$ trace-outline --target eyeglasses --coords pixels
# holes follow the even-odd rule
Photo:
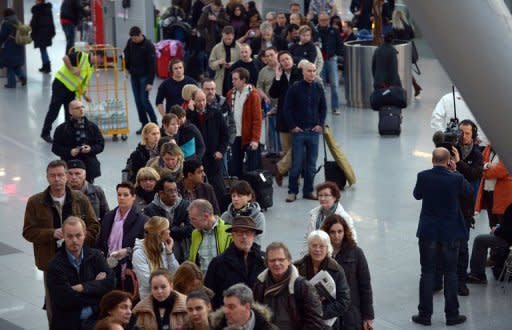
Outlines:
[[[82,106],[77,106],[71,108],[73,109],[85,109],[85,107],[83,104]]]
[[[232,231],[232,235],[233,234],[237,236],[251,236],[253,233],[253,231],[249,230],[235,230],[237,231]]]

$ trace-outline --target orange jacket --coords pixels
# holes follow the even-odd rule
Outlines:
[[[501,160],[499,163],[484,171],[483,172],[475,204],[475,211],[479,212],[483,209],[487,209],[487,205],[482,201],[484,183],[486,179],[496,179],[496,185],[494,191],[492,213],[500,215],[504,214],[506,209],[512,202],[512,177]],[[490,162],[491,145],[487,145],[483,152],[483,158],[484,164]]]
[[[248,144],[253,141],[259,143],[260,139],[263,118],[262,115],[261,100],[256,88],[252,87],[251,91],[248,95],[243,107],[242,119],[241,140],[243,146]],[[232,107],[232,103],[233,89],[227,93],[227,98],[226,102],[230,105],[231,111],[235,111]]]

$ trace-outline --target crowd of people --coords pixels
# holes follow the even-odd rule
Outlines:
[[[329,181],[314,186],[319,139],[329,109],[335,115],[340,113],[338,74],[344,41],[352,40],[352,22],[342,22],[333,1],[310,1],[306,15],[301,14],[301,4],[292,1],[288,12],[260,15],[253,2],[229,1],[225,7],[220,0],[174,1],[171,6],[179,7],[191,25],[186,58],[175,58],[168,63],[170,76],[159,85],[154,104],[162,118],[160,126],[149,96],[155,79],[155,48],[138,27],[131,27],[124,52],[140,124],[141,141],[128,157],[123,173],[124,180],[116,186],[117,207],[109,208],[103,189],[93,183],[102,174],[97,155],[104,151],[104,139],[98,126],[87,119],[84,105],[76,96],[89,100],[86,87],[95,65],[103,60],[100,53],[68,52],[53,81],[51,102],[41,135],[60,159],[49,162],[46,172],[48,188],[28,199],[22,236],[33,244],[36,266],[44,273],[45,305],[50,329],[372,329],[374,316],[370,271],[363,250],[358,245],[356,228],[350,214],[342,207],[340,187]],[[437,142],[433,155],[434,169],[420,174],[413,196],[424,201],[418,231],[422,269],[419,311],[412,321],[426,325],[431,323],[433,291],[445,289],[447,326],[462,323],[466,318],[458,312],[457,295],[469,295],[468,283],[486,283],[485,268],[488,247],[493,247],[490,259],[498,274],[503,266],[504,250],[511,243],[512,179],[490,144],[481,151],[475,122],[466,119],[457,124],[457,143]],[[271,170],[279,187],[288,173],[288,204],[298,200],[300,176],[303,180],[302,198],[319,201],[306,217],[304,244],[300,260],[293,260],[288,247],[280,241],[263,246],[267,220],[258,202],[255,187],[245,180],[246,173],[263,169],[262,151],[266,149],[281,156]],[[473,212],[488,209],[491,234],[476,237],[470,263],[468,241]],[[67,121],[56,128],[52,138],[51,127],[63,105]],[[367,1],[356,2],[355,10],[362,25]],[[42,48],[43,72],[52,70]],[[401,30],[408,27],[404,16],[397,17]],[[238,177],[228,188],[225,181],[226,176]],[[325,97],[330,86],[330,103]],[[415,85],[417,95],[422,88]]]

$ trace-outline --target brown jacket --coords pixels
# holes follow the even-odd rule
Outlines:
[[[293,329],[310,330],[324,329],[322,304],[315,288],[304,278],[300,276],[295,266],[291,265],[291,275],[287,290],[283,290],[279,295],[284,295],[288,302],[286,308],[288,317],[293,325]],[[268,305],[273,311],[274,315],[273,322],[281,317],[275,315],[276,311],[273,305],[278,303],[278,298],[274,297],[269,298],[264,296],[265,290],[267,286],[266,281],[268,276],[270,276],[268,268],[259,275],[253,288],[254,298],[257,302]]]
[[[263,116],[262,118],[261,100],[256,88],[252,87],[252,89],[248,95],[243,106],[241,136],[242,145],[246,145],[253,141],[259,143],[261,134],[262,124]],[[227,99],[226,101],[231,107],[234,88],[227,93]],[[235,109],[230,109],[233,111]]]
[[[136,316],[136,326],[143,330],[157,330],[158,327],[152,301],[152,296],[150,295],[142,300],[134,307],[133,312]],[[186,296],[174,290],[172,294],[176,294],[175,298],[174,305],[169,318],[169,325],[170,329],[179,329],[188,323],[188,319],[186,307]]]
[[[50,260],[52,259],[56,252],[56,241],[53,236],[55,228],[54,225],[54,215],[57,216],[57,211],[53,209],[53,202],[49,193],[49,187],[46,190],[30,197],[27,203],[26,208],[22,235],[28,241],[33,243],[35,262],[38,269],[46,271]],[[99,224],[93,208],[85,195],[78,191],[73,191],[66,187],[66,197],[63,208],[62,223],[68,216],[78,216],[86,223],[87,229],[86,243],[90,246],[95,246],[99,231]]]

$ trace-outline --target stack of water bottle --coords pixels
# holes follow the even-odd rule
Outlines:
[[[102,132],[107,132],[110,130],[124,129],[127,128],[127,119],[123,101],[118,99],[108,99],[98,103],[91,103],[90,109],[88,115],[88,119],[97,124]]]

